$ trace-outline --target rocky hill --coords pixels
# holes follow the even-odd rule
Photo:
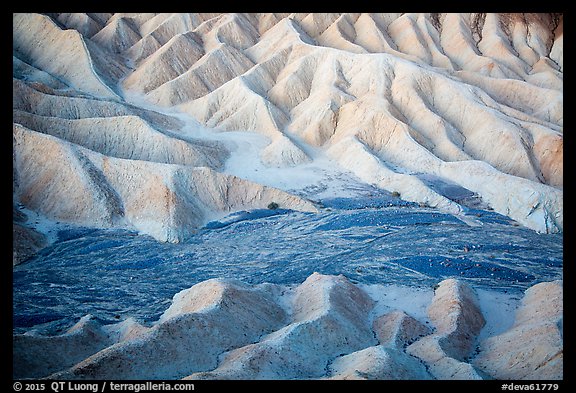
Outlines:
[[[429,13],[385,14],[359,13],[13,13],[13,280],[20,330],[13,332],[13,378],[84,379],[493,379],[559,380],[563,378],[563,283],[561,279],[563,219],[563,14]],[[166,279],[185,283],[170,300],[151,293],[149,303],[161,302],[163,313],[157,320],[143,322],[132,317],[134,309],[108,306],[144,292],[142,282],[165,289],[151,273],[156,264]],[[65,321],[73,305],[87,302],[104,314],[121,309],[111,324],[89,314],[55,334],[43,334],[36,326]],[[363,258],[354,271],[368,282],[341,275],[343,259]],[[220,274],[234,272],[232,265],[262,279],[249,283]],[[322,247],[335,248],[312,267],[309,256]],[[429,271],[438,279],[434,288],[414,285]],[[304,231],[303,216],[324,218]],[[278,215],[272,226],[251,222]],[[278,283],[267,279],[283,269],[287,272]],[[520,293],[508,293],[520,281],[527,284]],[[275,251],[274,235],[283,236],[281,250]],[[397,281],[391,285],[373,282],[385,276]],[[261,233],[239,240],[242,229]],[[500,281],[490,290],[474,285]],[[362,199],[345,197],[361,189]],[[155,258],[170,246],[166,259]],[[71,277],[59,276],[73,265]],[[304,242],[313,250],[300,251]]]
[[[341,379],[455,380],[504,379],[555,380],[563,378],[563,334],[562,281],[538,284],[528,289],[518,305],[510,310],[514,323],[487,321],[487,310],[496,307],[509,307],[495,299],[481,301],[473,288],[458,280],[448,279],[440,282],[432,295],[416,290],[404,293],[416,304],[423,298],[423,315],[414,316],[401,309],[407,304],[387,288],[376,297],[369,289],[351,283],[346,277],[314,273],[301,284],[291,287],[268,284],[250,286],[238,281],[215,279],[202,282],[175,295],[170,306],[152,326],[144,326],[132,319],[109,325],[101,325],[88,314],[61,336],[25,334],[14,336],[14,360],[15,378],[90,379]],[[481,339],[480,333],[485,326],[499,331]]]
[[[315,207],[301,196],[259,184],[248,173],[243,179],[233,175],[239,164],[230,165],[238,148],[221,136],[224,131],[247,131],[264,136],[266,143],[251,157],[269,168],[294,168],[323,157],[366,182],[399,194],[404,199],[460,215],[463,206],[422,180],[425,175],[469,189],[493,209],[540,233],[563,231],[563,15],[556,14],[125,14],[89,13],[85,14],[13,14],[13,183],[14,201],[57,221],[93,226],[135,228],[162,241],[177,242],[215,216],[243,208],[264,207],[274,202],[286,208],[314,211]],[[213,130],[208,138],[199,128]]]

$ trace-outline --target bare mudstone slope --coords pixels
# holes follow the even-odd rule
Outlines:
[[[175,295],[170,306],[152,326],[144,326],[132,319],[109,325],[102,325],[88,315],[59,337],[28,334],[14,336],[14,378],[97,379],[417,379],[563,379],[562,322],[562,281],[541,283],[527,290],[517,310],[513,326],[498,335],[480,339],[480,332],[487,325],[475,289],[460,281],[452,279],[443,280],[427,301],[427,315],[411,316],[383,297],[371,297],[369,289],[352,283],[344,277],[314,273],[295,287],[267,284],[252,286],[233,280],[213,279],[199,283]],[[381,302],[391,310],[383,312]],[[484,308],[496,305],[483,303]]]
[[[341,13],[14,13],[13,18],[13,265],[20,264],[54,240],[38,226],[32,228],[28,215],[59,225],[127,229],[170,243],[184,242],[207,224],[236,211],[275,208],[315,213],[323,209],[320,184],[349,180],[383,190],[422,207],[454,215],[469,226],[483,225],[470,214],[470,205],[449,190],[464,190],[480,209],[490,209],[531,230],[548,234],[563,232],[563,14],[410,13],[406,14]],[[49,337],[31,333],[14,336],[14,378],[199,379],[562,379],[562,282],[540,283],[527,290],[512,325],[493,334],[484,334],[491,320],[473,287],[460,280],[443,280],[428,301],[427,315],[412,315],[400,306],[383,313],[369,290],[343,277],[315,273],[299,285],[247,284],[222,278],[205,281],[177,294],[161,319],[147,327],[130,318],[118,324],[102,325],[88,315],[65,334]]]
[[[85,216],[84,224],[132,227],[163,240],[178,241],[205,222],[204,209],[215,210],[214,206],[196,206],[185,220],[165,218],[166,214],[148,214],[144,208],[186,210],[191,198],[183,195],[178,187],[165,186],[199,166],[222,172],[231,149],[214,136],[208,141],[186,130],[186,114],[215,131],[249,131],[268,137],[268,144],[253,158],[270,167],[289,167],[313,161],[321,153],[366,182],[399,194],[404,199],[459,214],[462,206],[431,189],[418,176],[435,176],[476,193],[491,208],[538,232],[557,232],[563,229],[563,63],[562,14],[92,14],[13,14],[13,27],[15,200],[56,220],[71,222]],[[121,191],[143,175],[150,186],[170,189],[147,197],[146,204],[130,204]],[[42,166],[44,187],[25,181],[34,165]],[[102,163],[117,162],[114,182],[105,173],[107,166],[90,165],[95,152]],[[73,168],[80,164],[86,174],[75,171],[75,179],[65,176],[57,167]],[[308,204],[301,200],[283,207],[298,208]],[[52,150],[42,155],[35,144]],[[151,168],[133,177],[134,169]],[[253,194],[259,186],[245,184]],[[273,201],[258,199],[261,207]],[[227,204],[226,211],[240,207]]]

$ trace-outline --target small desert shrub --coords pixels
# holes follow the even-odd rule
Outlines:
[[[399,197],[401,196],[400,192],[396,191],[393,191],[391,195],[394,197],[400,198]]]
[[[273,210],[278,209],[279,207],[279,205],[275,202],[270,202],[272,203],[268,204],[267,208]]]

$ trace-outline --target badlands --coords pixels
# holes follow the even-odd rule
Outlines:
[[[544,239],[563,234],[563,14],[427,14],[239,13],[229,14],[139,13],[14,13],[13,18],[13,264],[15,275],[35,266],[51,246],[66,241],[58,233],[71,228],[91,228],[97,231],[130,231],[164,245],[187,245],[202,231],[215,230],[234,214],[248,212],[321,215],[329,211],[323,199],[350,196],[350,183],[366,185],[408,205],[453,219],[466,227],[490,230],[481,216],[498,215],[498,224],[537,233]],[[413,286],[407,298],[390,305],[369,285],[339,274],[312,273],[300,281],[250,283],[226,277],[210,277],[176,293],[159,318],[145,325],[130,316],[118,323],[103,323],[88,313],[65,331],[47,335],[32,331],[13,335],[13,378],[100,379],[563,379],[563,280],[534,277],[516,298],[479,288],[462,277],[440,277],[427,292]]]

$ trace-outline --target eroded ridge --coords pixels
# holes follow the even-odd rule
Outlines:
[[[217,14],[119,13],[17,14],[13,15],[14,200],[55,220],[74,222],[71,217],[87,215],[85,223],[135,228],[164,241],[180,241],[207,222],[205,217],[215,210],[181,194],[183,173],[202,167],[230,174],[230,157],[239,152],[215,132],[209,139],[194,130],[201,126],[216,130],[250,132],[265,137],[266,145],[255,150],[252,159],[270,168],[302,167],[322,156],[366,182],[401,195],[403,199],[461,215],[467,209],[421,180],[422,176],[432,176],[470,190],[493,209],[538,232],[554,233],[563,230],[563,14],[305,14],[259,13]],[[56,166],[99,168],[97,164],[88,164],[95,152],[106,162],[130,161],[115,166],[118,184],[93,168],[80,180],[65,176]],[[73,146],[74,154],[59,154],[59,165],[36,154],[35,142],[45,136],[20,137],[30,131],[53,137],[47,145]],[[142,181],[159,190],[148,203],[130,203],[121,195],[142,175]],[[38,163],[44,167],[44,186],[33,190],[35,197],[48,203],[36,204],[25,179]],[[167,219],[167,214],[146,214],[149,206],[154,211],[175,209],[195,212],[193,217]],[[69,188],[69,198],[60,197],[57,189],[78,181],[92,184]],[[77,162],[80,149],[87,149],[83,166]],[[282,207],[295,209],[307,202],[299,201]],[[258,192],[258,185],[245,186],[246,193]],[[245,180],[260,179],[255,172],[247,173]],[[67,200],[86,201],[72,208]]]
[[[457,279],[447,279],[439,283],[434,293],[424,296],[427,314],[411,315],[403,309],[405,302],[393,302],[351,282],[346,277],[313,273],[302,283],[292,286],[273,284],[248,285],[231,279],[209,279],[174,295],[171,304],[157,321],[146,327],[130,317],[115,324],[103,325],[88,314],[65,333],[57,336],[47,336],[31,333],[14,335],[14,378],[79,379],[418,379],[563,379],[562,281],[538,283],[528,289],[516,311],[515,322],[501,333],[478,340],[479,334],[485,326],[484,310],[495,306],[479,301],[474,288]],[[381,304],[391,311],[380,312]]]

